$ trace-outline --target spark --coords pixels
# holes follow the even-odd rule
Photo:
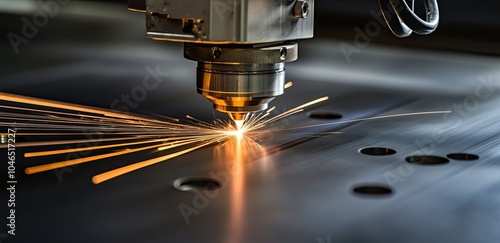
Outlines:
[[[155,157],[96,175],[92,179],[93,183],[98,184],[128,173],[175,158],[182,155],[207,147],[218,144],[223,145],[236,140],[236,144],[255,144],[254,139],[259,140],[259,136],[271,131],[285,131],[347,123],[410,116],[450,113],[450,111],[429,111],[387,115],[334,122],[293,127],[278,127],[270,128],[272,124],[301,112],[315,105],[327,101],[329,97],[325,96],[305,103],[280,113],[273,107],[264,111],[246,115],[243,120],[234,120],[235,124],[229,121],[217,119],[211,122],[207,122],[188,115],[183,120],[160,115],[151,116],[121,113],[116,111],[68,103],[4,93],[0,92],[0,101],[7,103],[0,105],[0,126],[16,127],[18,137],[30,138],[35,137],[43,141],[21,142],[16,143],[16,147],[36,148],[43,147],[38,151],[30,151],[23,154],[27,158],[32,158],[84,152],[92,151],[96,155],[80,156],[74,159],[33,166],[24,169],[26,174],[34,174],[60,168],[82,164],[144,151],[150,151]],[[7,144],[0,143],[0,148],[6,148]],[[284,87],[290,88],[293,83],[289,82]],[[74,136],[86,137],[81,139],[75,139]],[[57,146],[68,146],[65,148],[57,148]],[[62,139],[52,139],[57,136]],[[56,146],[56,148],[46,148],[51,146]],[[5,132],[0,135],[5,136]]]
[[[238,132],[240,133],[240,130],[242,134],[243,132],[242,133],[242,128],[244,121],[245,120],[234,120],[234,122],[236,126]]]

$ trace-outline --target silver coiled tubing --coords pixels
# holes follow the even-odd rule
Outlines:
[[[420,18],[414,11],[414,0],[379,0],[379,4],[386,22],[391,30],[396,36],[401,38],[409,36],[413,32],[422,35],[430,34],[432,32],[437,28],[439,21],[439,12],[437,0],[424,0],[425,11],[426,13],[425,19]]]

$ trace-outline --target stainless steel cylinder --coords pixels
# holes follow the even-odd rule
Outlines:
[[[218,64],[199,62],[197,70],[197,91],[208,99],[213,102],[215,109],[223,112],[234,113],[245,113],[263,110],[267,108],[269,102],[277,96],[283,94],[285,79],[285,72],[284,63],[268,64]]]
[[[244,45],[214,45],[191,44],[186,43],[184,54],[187,59],[198,61],[197,74],[197,91],[213,103],[216,110],[227,113],[235,120],[243,120],[245,113],[260,111],[266,109],[270,101],[284,92],[285,76],[285,62],[297,60],[297,43],[278,44],[262,46]]]

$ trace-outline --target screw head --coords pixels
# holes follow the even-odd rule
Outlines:
[[[280,50],[280,58],[281,60],[285,60],[285,59],[287,55],[287,49],[284,47],[283,46]]]
[[[213,49],[212,47],[212,52],[214,59],[215,59],[219,58],[222,54],[222,50],[220,48],[216,47],[214,47]]]
[[[309,14],[309,5],[307,1],[303,0],[297,0],[294,7],[294,15],[297,19],[301,18],[306,19]]]

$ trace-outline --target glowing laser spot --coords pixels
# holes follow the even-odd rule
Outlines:
[[[245,120],[234,120],[234,122],[238,131],[241,131],[242,129],[243,123],[244,125]]]
[[[244,137],[245,131],[244,129],[241,129],[233,131],[229,131],[225,132],[228,134],[226,135],[232,136],[237,138],[241,138]]]

